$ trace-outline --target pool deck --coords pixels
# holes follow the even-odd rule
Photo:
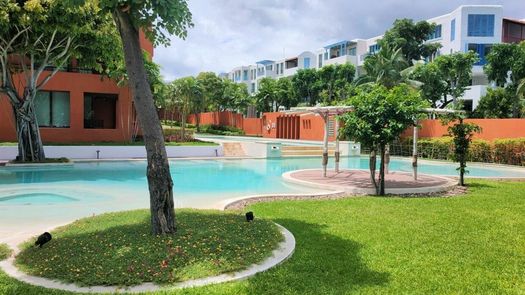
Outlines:
[[[312,187],[327,189],[338,190],[354,194],[375,194],[375,190],[373,185],[370,180],[370,173],[366,170],[349,170],[345,169],[338,172],[331,170],[327,170],[327,176],[323,177],[322,169],[305,169],[292,171],[282,174],[285,181]],[[399,172],[391,172],[385,175],[385,192],[388,194],[407,194],[430,193],[446,191],[456,186],[457,182],[454,178],[422,174],[421,173],[415,181],[411,173]],[[377,172],[376,177],[379,177]]]

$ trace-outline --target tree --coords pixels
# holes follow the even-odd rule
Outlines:
[[[298,70],[296,74],[292,78],[292,82],[294,90],[297,96],[301,98],[305,101],[311,106],[315,105],[319,98],[319,90],[320,84],[319,80],[318,73],[316,69],[310,68],[312,69],[302,69]]]
[[[432,108],[436,108],[440,107],[443,103],[443,99],[448,97],[447,96],[449,88],[446,80],[445,82],[445,77],[437,63],[433,62],[425,64],[419,64],[415,66],[413,70],[408,76],[412,79],[418,81],[422,83],[420,87],[421,94],[422,98],[429,102]]]
[[[262,112],[267,112],[272,111],[273,104],[277,99],[277,83],[275,79],[268,77],[264,77],[266,78],[261,79],[257,93],[255,94],[256,104],[257,111]]]
[[[38,93],[59,70],[69,66],[73,58],[81,65],[103,73],[122,57],[115,50],[120,44],[115,30],[107,16],[96,14],[97,8],[95,4],[90,2],[73,10],[63,1],[45,0],[33,1],[0,1],[0,70],[0,93],[5,94],[11,104],[15,120],[18,148],[17,160],[22,161],[42,161],[46,159],[39,131],[35,108],[35,102]],[[21,82],[17,83],[17,77]]]
[[[355,67],[349,63],[345,63],[347,64],[329,65],[325,66],[318,70],[319,84],[319,88],[324,102],[329,104],[342,99],[342,98],[337,96],[347,87],[345,86],[353,82],[355,74]]]
[[[400,48],[408,65],[412,65],[412,60],[418,60],[427,58],[434,54],[442,46],[438,43],[428,43],[426,42],[430,34],[432,34],[436,28],[436,25],[425,21],[420,21],[415,23],[410,19],[397,19],[394,23],[392,28],[386,31],[383,37],[379,42],[381,46],[381,50],[386,46],[393,48]]]
[[[342,132],[347,138],[357,141],[370,148],[370,171],[371,181],[375,188],[378,195],[385,195],[385,190],[384,176],[385,172],[385,155],[386,145],[398,138],[403,131],[410,126],[414,125],[415,119],[419,116],[420,110],[426,105],[417,92],[405,84],[401,84],[390,89],[378,84],[368,84],[360,87],[358,95],[349,99],[348,104],[354,107],[353,111],[342,116],[343,125]],[[376,163],[376,153],[379,151],[381,158],[379,176],[379,181],[376,181],[375,175]]]
[[[294,91],[293,86],[291,79],[285,77],[277,80],[276,85],[276,102],[277,110],[280,106],[284,106],[287,110],[291,107],[295,107],[297,105],[298,101]]]
[[[185,77],[172,81],[172,96],[181,113],[181,138],[183,141],[186,137],[185,129],[186,125],[187,115],[191,113],[198,114],[202,108],[203,104],[203,91],[201,86],[196,78],[192,77]],[[197,123],[198,125],[198,116],[196,116]]]
[[[456,115],[451,119],[446,117],[443,121],[444,124],[447,124],[451,122],[455,122],[453,125],[448,127],[448,131],[449,135],[453,137],[454,145],[454,161],[459,162],[460,166],[457,170],[458,170],[460,174],[459,183],[460,186],[465,186],[464,179],[464,175],[469,172],[466,169],[466,164],[468,153],[469,147],[472,140],[473,134],[481,132],[481,128],[477,125],[473,123],[463,123],[463,115]]]
[[[121,37],[123,46],[124,58],[132,92],[132,96],[140,125],[143,132],[148,161],[147,174],[150,198],[151,221],[153,234],[167,234],[176,232],[174,204],[172,188],[173,184],[171,176],[164,142],[163,131],[158,117],[151,90],[148,81],[139,40],[139,31],[142,30],[155,45],[169,44],[168,33],[182,38],[186,37],[188,27],[193,26],[189,9],[185,0],[160,0],[128,1],[100,0],[102,13],[111,13]]]
[[[474,113],[474,117],[485,118],[513,118],[517,109],[518,117],[521,113],[521,109],[523,109],[523,103],[515,92],[501,87],[487,88],[487,94],[482,97],[481,98],[477,107]]]
[[[356,82],[358,85],[368,83],[376,83],[384,86],[389,89],[392,88],[400,83],[405,82],[406,78],[402,75],[402,71],[408,67],[408,64],[405,59],[400,48],[391,47],[388,43],[385,43],[381,49],[377,54],[371,55],[366,58],[363,67],[365,74],[358,78]]]
[[[496,86],[505,87],[509,84],[513,85],[517,85],[521,79],[525,78],[525,42],[521,42],[520,44],[508,43],[494,44],[490,52],[486,57],[487,63],[484,67],[484,70],[489,80],[495,82]]]
[[[472,77],[472,66],[479,60],[476,53],[472,51],[465,53],[458,52],[452,54],[439,56],[435,61],[443,76],[443,80],[447,83],[447,89],[445,93],[443,93],[443,99],[440,107],[444,108],[449,104],[458,100],[456,99],[462,97],[469,86],[470,86]]]
[[[246,84],[242,83],[236,83],[231,81],[227,79],[223,79],[223,87],[222,100],[221,104],[223,104],[222,109],[224,110],[228,109],[233,110],[246,108],[248,103],[250,103],[249,95]]]
[[[472,75],[472,68],[478,59],[476,53],[471,51],[464,53],[459,52],[448,55],[439,56],[432,62],[424,64],[419,64],[415,65],[408,75],[410,79],[420,82],[420,88],[422,93],[422,97],[429,102],[432,107],[439,108],[445,108],[451,103],[456,102],[457,98],[462,97],[471,83]]]
[[[212,72],[202,72],[198,74],[197,79],[202,88],[205,101],[208,105],[209,109],[220,111],[224,108],[223,94],[224,92],[224,83],[222,79]]]

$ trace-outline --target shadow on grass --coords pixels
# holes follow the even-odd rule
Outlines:
[[[293,256],[283,264],[259,275],[249,280],[248,289],[250,294],[345,294],[353,290],[368,286],[385,285],[389,280],[389,274],[372,270],[361,259],[359,253],[361,248],[360,244],[349,239],[344,239],[325,232],[323,225],[313,224],[291,219],[276,219],[275,221],[288,229],[294,234],[296,241],[296,247]]]

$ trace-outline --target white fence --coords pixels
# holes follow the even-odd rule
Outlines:
[[[146,158],[146,151],[144,146],[44,146],[46,157],[53,158],[65,157],[72,159],[118,159],[141,158]],[[168,157],[172,158],[185,157],[218,157],[223,156],[223,150],[222,146],[167,146],[166,148]],[[0,149],[0,160],[10,160],[15,159],[18,150],[16,146],[2,146]]]

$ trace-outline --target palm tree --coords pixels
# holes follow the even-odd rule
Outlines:
[[[382,85],[389,89],[403,82],[407,82],[406,75],[403,74],[403,70],[408,68],[409,64],[404,57],[401,48],[395,48],[385,43],[378,53],[367,57],[363,67],[366,73],[356,80],[356,84],[377,83]]]
[[[172,96],[175,104],[177,104],[181,113],[181,140],[185,140],[185,131],[187,115],[199,109],[203,104],[203,93],[201,85],[198,82],[196,78],[192,77],[185,77],[172,81]]]

